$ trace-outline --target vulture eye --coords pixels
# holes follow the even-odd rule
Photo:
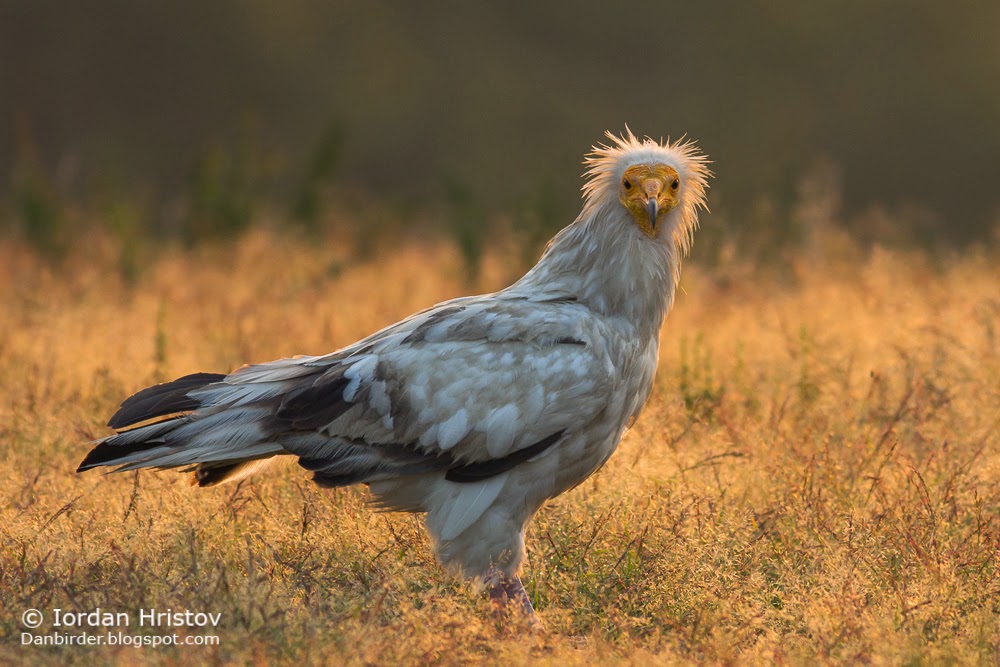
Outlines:
[[[623,185],[626,190],[627,190],[631,189],[632,185],[631,181],[627,178],[623,181]]]
[[[675,191],[678,189],[679,185],[679,180],[675,178],[671,184],[671,189]]]

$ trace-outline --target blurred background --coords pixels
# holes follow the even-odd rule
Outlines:
[[[392,234],[449,235],[473,258],[495,228],[511,231],[531,253],[579,211],[582,155],[609,129],[619,133],[627,123],[638,135],[695,137],[712,159],[716,175],[699,245],[711,252],[725,236],[732,252],[797,242],[818,219],[844,230],[858,241],[951,248],[995,241],[1000,211],[1000,3],[980,1],[868,0],[810,3],[788,0],[711,2],[434,3],[229,0],[146,3],[122,0],[81,3],[5,0],[0,5],[0,206],[2,231],[58,258],[87,230],[102,229],[127,240],[225,238],[261,223],[311,233],[338,228],[364,247]]]

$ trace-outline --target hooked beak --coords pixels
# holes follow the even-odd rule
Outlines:
[[[646,204],[646,209],[649,217],[649,221],[652,229],[656,229],[659,206],[657,198],[654,196],[649,199]]]

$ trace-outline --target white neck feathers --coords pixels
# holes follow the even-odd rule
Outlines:
[[[681,259],[690,248],[693,233],[698,223],[698,210],[705,207],[705,193],[709,172],[706,159],[691,142],[660,144],[648,139],[640,141],[628,130],[624,137],[608,134],[614,145],[598,145],[586,160],[588,180],[584,187],[586,201],[579,217],[552,240],[540,260],[511,290],[572,296],[602,315],[624,318],[635,326],[640,336],[656,336],[666,314],[671,307],[680,273]],[[625,170],[635,164],[666,164],[676,169],[680,177],[679,203],[659,224],[656,238],[650,238],[641,231],[618,198],[618,184]]]

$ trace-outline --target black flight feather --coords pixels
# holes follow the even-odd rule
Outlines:
[[[472,463],[448,469],[445,476],[446,480],[459,483],[467,483],[481,481],[505,472],[541,453],[557,443],[565,431],[559,431],[547,437],[532,445],[516,451],[502,458]]]
[[[420,474],[442,470],[453,464],[453,460],[447,455],[426,453],[409,446],[394,444],[373,444],[359,443],[342,447],[330,455],[320,458],[300,457],[298,463],[304,469],[314,472],[314,481],[322,486],[329,487],[345,486],[361,482],[369,483],[381,475],[405,476]]]
[[[227,375],[214,373],[195,373],[180,378],[171,382],[155,385],[142,390],[125,400],[119,409],[111,418],[108,423],[111,428],[119,429],[158,417],[192,410],[199,407],[199,402],[187,395],[191,390],[223,380]]]
[[[338,373],[332,376],[328,373],[313,384],[290,391],[282,400],[274,416],[279,420],[291,422],[291,428],[298,430],[318,429],[330,423],[349,409],[352,404],[343,398],[343,391],[351,381],[342,375],[346,368],[342,368]]]
[[[94,467],[102,465],[134,453],[160,446],[164,443],[160,440],[155,442],[142,441],[125,445],[116,445],[106,441],[99,444],[87,454],[85,458],[79,465],[76,472],[82,472]]]

